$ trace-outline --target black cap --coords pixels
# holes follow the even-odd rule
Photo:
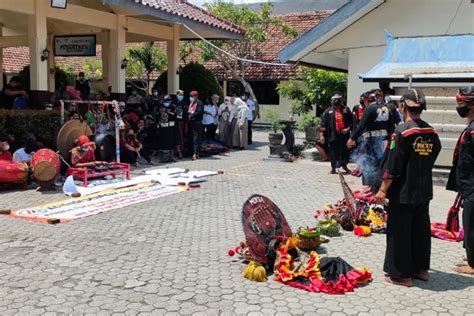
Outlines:
[[[474,87],[472,86],[467,86],[459,89],[459,95],[466,96],[474,96]]]
[[[420,107],[425,108],[426,104],[425,97],[422,91],[417,89],[408,89],[403,95],[400,101],[405,103],[406,106],[411,107]],[[413,102],[405,102],[408,101],[408,100]]]

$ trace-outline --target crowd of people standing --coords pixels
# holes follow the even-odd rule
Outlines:
[[[219,94],[213,94],[207,97],[201,97],[198,91],[191,91],[186,99],[183,90],[179,90],[173,95],[164,95],[157,89],[153,89],[152,94],[144,98],[138,97],[136,89],[127,100],[128,109],[123,116],[124,125],[122,131],[124,141],[123,150],[124,161],[137,164],[139,156],[151,162],[150,156],[155,153],[174,161],[188,155],[194,160],[199,159],[201,154],[201,147],[203,143],[218,143],[230,149],[245,149],[252,141],[251,124],[255,114],[255,104],[247,94],[240,98],[236,96],[226,96],[221,104]],[[139,146],[130,144],[133,142],[142,144]]]
[[[431,226],[429,212],[429,204],[433,197],[433,187],[432,172],[435,162],[441,150],[441,142],[436,130],[427,122],[422,119],[422,112],[427,109],[424,93],[418,89],[408,89],[401,98],[398,104],[386,99],[382,90],[376,89],[363,93],[360,97],[360,104],[353,107],[352,111],[346,106],[340,93],[334,93],[331,99],[331,105],[323,114],[321,124],[321,143],[329,153],[331,164],[331,174],[335,174],[337,168],[341,168],[347,173],[351,172],[347,166],[352,151],[352,157],[359,169],[354,175],[362,174],[362,183],[370,187],[378,204],[385,205],[388,213],[386,254],[383,268],[387,275],[386,282],[409,287],[413,285],[413,278],[428,282],[431,251]],[[463,211],[464,245],[467,255],[464,263],[455,269],[459,273],[474,274],[474,174],[474,87],[468,87],[459,90],[456,100],[458,105],[456,109],[460,117],[468,119],[468,126],[460,136],[454,153],[452,169],[446,189],[458,192],[459,197],[464,201]]]

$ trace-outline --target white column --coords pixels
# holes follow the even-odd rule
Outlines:
[[[50,92],[54,92],[56,88],[55,85],[55,71],[54,73],[55,67],[55,61],[53,49],[53,35],[49,34],[47,39],[48,43],[47,44],[47,48],[49,52],[49,56],[47,61],[48,73],[48,84],[49,90]]]
[[[0,47],[0,88],[3,88],[4,84],[3,79],[3,49],[4,48]],[[3,25],[0,24],[0,37],[2,37],[3,33]]]
[[[109,42],[110,38],[109,31],[104,31],[103,34],[101,44],[101,49],[102,71],[102,91],[107,94],[108,88],[110,86],[109,73],[109,57],[110,47]]]
[[[126,38],[126,31],[125,27],[126,21],[126,17],[122,15],[117,15],[117,30],[110,30],[109,45],[110,45],[109,49],[110,63],[108,66],[108,77],[113,93],[125,93],[125,69],[121,69],[121,63],[124,58]]]
[[[42,91],[48,91],[48,65],[47,61],[41,62],[41,54],[44,49],[47,48],[47,27],[46,8],[47,2],[40,0],[34,0],[35,14],[28,16],[28,36],[30,56],[30,72],[31,90]]]
[[[168,66],[167,70],[168,94],[175,94],[179,87],[179,76],[178,72],[179,66],[179,43],[180,39],[179,30],[179,25],[174,24],[173,27],[173,41],[167,41],[167,48]]]

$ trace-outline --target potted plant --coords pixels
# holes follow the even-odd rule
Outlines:
[[[320,134],[319,131],[320,122],[320,118],[317,117],[308,113],[307,113],[303,115],[302,119],[298,125],[298,129],[305,132],[306,141],[313,144],[317,142],[319,139]]]
[[[281,119],[279,113],[274,109],[266,109],[265,112],[265,117],[266,121],[270,123],[273,130],[273,133],[270,132],[268,137],[271,145],[276,146],[281,145],[281,144],[283,140],[283,134],[277,131],[282,128],[281,122],[280,124]]]

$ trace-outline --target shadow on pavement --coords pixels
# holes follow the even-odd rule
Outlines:
[[[435,270],[430,270],[430,280],[427,282],[420,281],[416,281],[415,286],[419,287],[419,288],[436,292],[442,292],[452,290],[462,290],[474,286],[474,277],[465,276],[460,274],[455,273],[451,273]]]

